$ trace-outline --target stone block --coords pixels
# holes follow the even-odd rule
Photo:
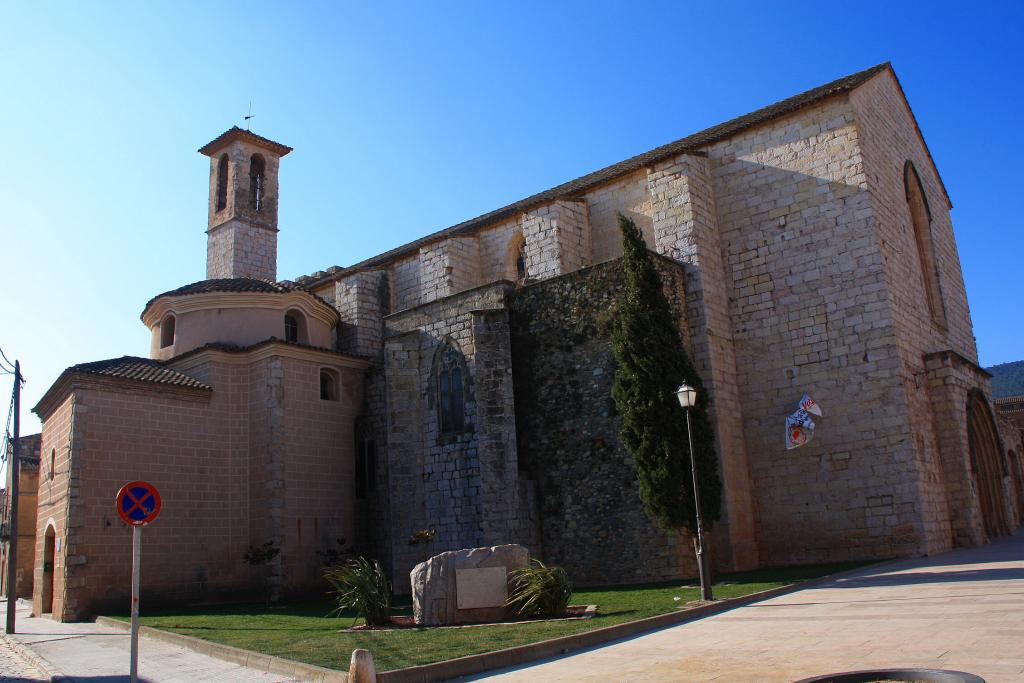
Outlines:
[[[500,591],[507,595],[507,576],[514,570],[528,566],[529,554],[524,546],[510,544],[484,548],[466,549],[441,553],[415,566],[410,575],[412,588],[414,620],[417,624],[428,626],[498,621],[511,615],[503,600],[498,600]],[[503,585],[498,585],[498,574],[504,577]]]

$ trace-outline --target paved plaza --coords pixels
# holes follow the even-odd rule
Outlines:
[[[34,666],[33,663],[19,653],[8,640],[0,638],[0,683],[40,683],[51,680],[48,676]]]
[[[60,623],[49,619],[31,618],[28,604],[19,600],[17,634],[10,638],[33,653],[37,659],[36,667],[29,666],[27,678],[12,677],[11,682],[50,680],[50,675],[40,676],[35,668],[46,668],[63,683],[124,683],[128,681],[130,639],[127,632],[92,623]],[[201,654],[180,646],[142,636],[140,640],[139,683],[299,683],[295,679],[263,672]],[[6,658],[11,646],[1,640],[0,657]],[[3,677],[6,670],[0,664],[0,683],[7,683]],[[0,608],[0,622],[6,612],[4,603]]]
[[[1024,681],[1024,530],[1012,537],[1000,539],[986,547],[958,550],[938,556],[881,565],[814,587],[714,616],[572,655],[473,678],[494,683],[618,681],[791,681],[818,674],[879,667],[918,667],[951,669],[977,673],[991,683]]]

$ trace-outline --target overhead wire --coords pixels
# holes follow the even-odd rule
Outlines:
[[[9,369],[13,372],[15,368],[15,364],[8,359],[3,351],[2,347],[0,347],[0,356],[5,363],[9,366]],[[0,364],[0,367],[2,367],[2,364]]]

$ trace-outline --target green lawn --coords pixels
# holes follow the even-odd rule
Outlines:
[[[353,625],[353,616],[327,617],[333,606],[326,600],[294,602],[268,610],[264,604],[233,605],[156,611],[146,610],[140,619],[142,624],[233,646],[336,669],[347,669],[352,649],[367,648],[372,652],[378,669],[383,671],[516,646],[674,611],[678,606],[699,598],[699,586],[690,581],[654,584],[590,588],[574,593],[571,604],[597,604],[599,616],[586,620],[557,621],[451,629],[416,629],[382,632],[338,632]],[[714,591],[716,599],[733,598],[786,584],[848,569],[865,563],[847,563],[759,571],[717,576]],[[397,612],[407,614],[411,611],[408,600],[398,606]],[[128,620],[127,616],[117,615],[117,619]]]

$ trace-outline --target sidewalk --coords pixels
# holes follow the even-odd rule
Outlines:
[[[1024,530],[981,548],[961,549],[933,557],[887,563],[830,582],[703,619],[575,654],[466,679],[499,683],[645,681],[787,682],[814,675],[883,667],[913,667],[961,670],[981,676],[989,683],[1024,681],[1024,534]]]
[[[49,669],[49,674],[57,674],[56,680],[72,683],[122,683],[129,680],[130,638],[126,632],[91,623],[62,623],[46,619],[29,617],[30,607],[26,601],[19,601],[17,616],[17,633],[9,638],[35,655],[37,668]],[[141,636],[140,647],[139,683],[198,683],[202,682],[245,683],[299,683],[294,679],[267,673],[210,657],[169,643]],[[0,624],[6,617],[6,603],[0,606]]]

